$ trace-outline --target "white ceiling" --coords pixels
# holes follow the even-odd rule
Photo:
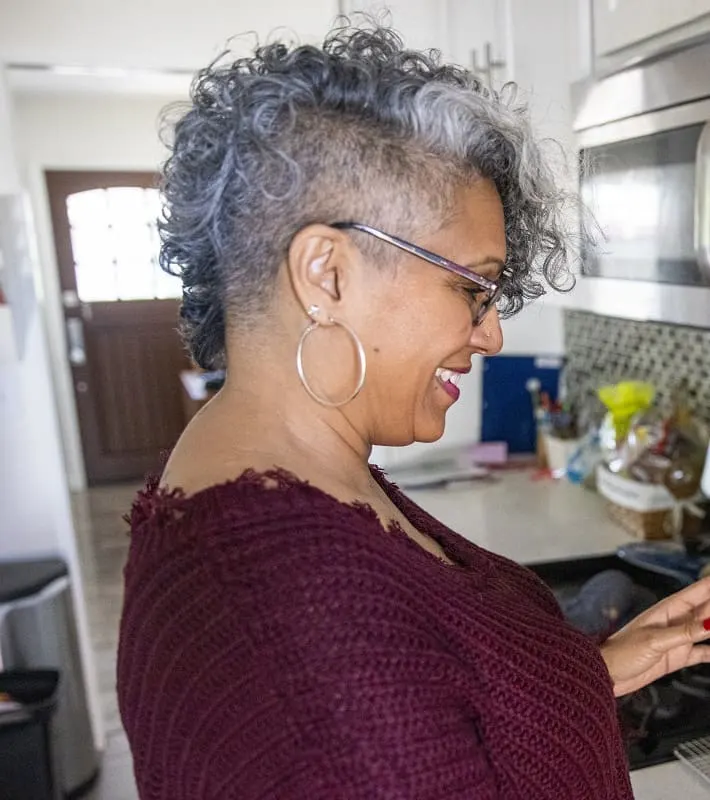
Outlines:
[[[238,54],[251,50],[257,36],[261,41],[273,34],[286,38],[312,41],[322,37],[333,21],[338,9],[337,0],[308,0],[304,2],[289,0],[198,0],[38,0],[0,0],[0,62],[10,65],[78,66],[100,68],[164,71],[192,71],[208,63],[228,46]]]

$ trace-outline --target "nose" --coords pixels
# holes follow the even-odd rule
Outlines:
[[[470,340],[470,347],[480,354],[491,356],[500,352],[503,345],[503,335],[498,310],[494,307],[486,314],[481,323],[473,328]]]

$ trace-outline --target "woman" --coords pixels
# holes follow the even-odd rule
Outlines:
[[[184,430],[158,486],[151,484],[134,505],[118,668],[120,706],[143,800],[401,798],[621,800],[632,796],[613,699],[681,666],[708,660],[703,620],[710,616],[710,584],[706,580],[655,607],[600,647],[565,623],[552,595],[531,572],[469,543],[431,518],[367,463],[372,446],[437,440],[473,356],[496,354],[503,345],[499,317],[564,281],[568,239],[562,193],[531,134],[524,110],[485,91],[469,74],[426,55],[405,51],[391,30],[338,30],[319,48],[269,45],[250,58],[203,71],[193,89],[191,109],[178,121],[164,183],[163,264],[182,274],[184,335],[193,355],[202,366],[227,365],[226,387]]]

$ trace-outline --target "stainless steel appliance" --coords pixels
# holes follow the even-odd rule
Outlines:
[[[60,785],[64,795],[78,798],[91,787],[98,774],[99,758],[95,748],[77,636],[69,578],[66,565],[59,559],[24,561],[0,561],[0,664],[6,670],[57,669],[60,677],[53,731]]]
[[[576,86],[573,93],[575,109],[574,122],[580,154],[580,182],[582,196],[595,215],[606,237],[599,247],[582,253],[583,275],[600,283],[585,281],[590,310],[608,314],[710,327],[710,42],[705,42]],[[633,281],[633,289],[623,283]]]

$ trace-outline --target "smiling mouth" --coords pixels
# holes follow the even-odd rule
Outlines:
[[[435,372],[435,376],[439,384],[453,400],[457,400],[460,395],[460,390],[458,387],[463,373],[439,367]]]

